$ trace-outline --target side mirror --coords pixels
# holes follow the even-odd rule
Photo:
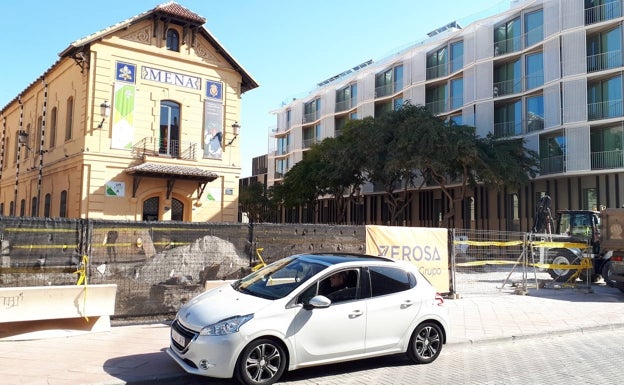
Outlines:
[[[321,295],[317,295],[309,300],[305,305],[304,303],[304,309],[309,310],[311,310],[317,308],[326,308],[330,306],[331,305],[331,301],[330,299],[326,297]]]

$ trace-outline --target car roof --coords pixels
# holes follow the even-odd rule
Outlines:
[[[295,257],[303,259],[307,261],[313,261],[321,263],[328,266],[338,264],[352,262],[373,261],[394,263],[396,261],[385,257],[368,255],[364,254],[333,252],[329,253],[325,252],[326,253],[310,253],[300,254]]]

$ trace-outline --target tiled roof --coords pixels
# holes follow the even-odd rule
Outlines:
[[[189,20],[195,22],[199,24],[204,24],[206,21],[206,19],[199,15],[178,4],[173,1],[167,3],[161,4],[154,8],[154,11],[159,11],[171,14],[171,15]]]
[[[125,169],[125,173],[133,175],[166,178],[190,179],[201,180],[208,182],[213,181],[219,177],[216,173],[196,167],[185,166],[165,164],[149,163],[145,163]]]

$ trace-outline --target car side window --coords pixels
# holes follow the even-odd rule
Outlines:
[[[386,295],[408,290],[416,285],[413,275],[407,271],[400,268],[391,267],[371,266],[369,269],[371,281],[371,293],[373,297]]]
[[[316,282],[301,293],[298,298],[297,303],[305,303],[316,295],[323,295],[330,299],[334,303],[344,302],[359,298],[360,288],[359,269],[350,269],[336,272]]]

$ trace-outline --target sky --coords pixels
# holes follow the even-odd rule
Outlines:
[[[318,0],[314,1],[292,0],[177,0],[176,2],[207,19],[205,27],[261,86],[242,95],[240,140],[242,169],[241,177],[251,176],[252,158],[266,154],[270,148],[269,134],[276,125],[276,116],[270,112],[281,107],[282,102],[307,95],[316,88],[316,84],[370,59],[377,61],[424,39],[427,33],[453,21],[472,20],[477,16],[505,10],[510,2],[506,0],[394,0],[373,1],[351,0]],[[74,41],[152,9],[168,0],[110,0],[104,1],[46,0],[2,0],[1,7],[4,17],[0,27],[0,40],[5,48],[0,63],[0,110],[55,63],[59,54]]]

